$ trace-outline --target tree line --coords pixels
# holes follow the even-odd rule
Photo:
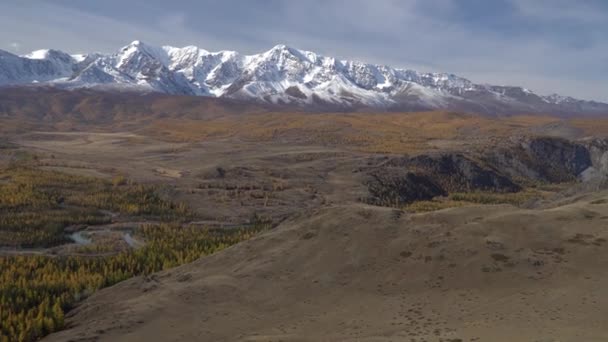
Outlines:
[[[192,215],[185,204],[172,202],[159,196],[156,186],[136,184],[124,181],[111,181],[90,177],[72,175],[30,167],[15,167],[0,171],[0,246],[27,247],[49,247],[67,242],[64,229],[71,225],[96,225],[110,222],[110,216],[102,211],[108,211],[127,216],[134,216],[170,222],[183,221]]]
[[[203,256],[211,254],[244,240],[269,227],[269,223],[260,222],[252,227],[240,229],[220,230],[212,230],[174,224],[165,224],[144,226],[135,233],[146,242],[144,247],[108,257],[78,257],[74,256],[60,257],[25,255],[0,257],[0,342],[25,341],[34,341],[43,336],[64,328],[64,313],[80,301],[99,289],[138,275],[145,275],[193,261]]]

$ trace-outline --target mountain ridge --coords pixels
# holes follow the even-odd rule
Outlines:
[[[168,46],[156,47],[137,40],[114,53],[106,54],[97,53],[73,55],[54,49],[40,50],[21,56],[0,50],[0,86],[39,83],[66,88],[96,88],[123,89],[158,92],[167,94],[221,97],[250,100],[266,103],[341,108],[369,107],[390,110],[433,110],[440,109],[479,112],[489,114],[535,113],[582,114],[608,114],[608,104],[595,101],[580,100],[555,94],[544,97],[522,87],[479,84],[450,73],[423,73],[412,70],[333,58],[279,44],[267,51],[252,55],[243,55],[235,51],[210,52],[195,46],[179,48]]]

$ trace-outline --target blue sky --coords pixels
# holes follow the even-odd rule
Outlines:
[[[328,55],[427,71],[451,72],[480,83],[522,85],[543,94],[555,92],[587,99],[608,100],[608,0],[335,0],[241,0],[186,0],[182,1],[138,0],[73,1],[65,0],[7,0],[0,3],[0,49],[18,53],[25,53],[35,49],[52,47],[75,53],[91,51],[112,52],[136,39],[157,45],[196,45],[209,50],[235,50],[245,53],[254,53],[266,50],[279,43]]]

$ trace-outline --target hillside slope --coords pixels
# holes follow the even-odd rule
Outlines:
[[[608,192],[569,199],[552,208],[529,210],[503,205],[463,207],[422,214],[407,214],[384,208],[350,205],[327,208],[288,221],[268,233],[182,267],[146,277],[129,280],[95,294],[70,313],[68,329],[48,337],[45,341],[182,341],[195,340],[218,341],[442,341],[605,341],[608,337],[608,297],[606,291],[608,253],[605,228]]]

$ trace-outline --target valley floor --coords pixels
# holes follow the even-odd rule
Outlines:
[[[75,230],[104,245],[86,250],[111,253],[144,253],[149,243],[143,236],[133,235],[145,246],[132,246],[123,234],[149,218],[129,215],[130,206],[143,207],[150,198],[177,211],[179,238],[191,243],[182,228],[197,232],[200,227],[218,228],[220,232],[261,222],[275,227],[251,239],[227,248],[228,244],[218,243],[221,251],[173,269],[133,278],[96,292],[67,313],[65,330],[46,336],[47,341],[603,341],[608,340],[608,274],[604,268],[608,261],[608,192],[603,189],[608,142],[589,138],[595,128],[607,132],[606,126],[539,117],[486,118],[450,113],[422,113],[418,114],[330,114],[258,115],[201,120],[153,119],[140,129],[112,127],[101,133],[75,126],[75,131],[22,128],[28,133],[7,135],[0,147],[0,169],[9,170],[0,179],[0,188],[10,189],[21,175],[11,165],[22,161],[35,163],[37,172],[63,177],[41,187],[50,193],[68,190],[66,197],[52,197],[55,210],[65,210],[64,199],[77,208],[82,198],[94,204],[101,193],[106,199],[122,193],[121,214],[113,217],[111,208],[88,206],[79,209],[93,210],[95,220]],[[74,254],[71,247],[52,247],[58,256]],[[37,194],[41,189],[33,173],[27,183]],[[63,188],[61,179],[71,179],[79,186]],[[583,173],[598,182],[577,183]],[[179,249],[171,245],[167,255],[179,256]],[[153,265],[152,270],[165,269],[164,265]],[[161,210],[155,220],[167,215]]]

